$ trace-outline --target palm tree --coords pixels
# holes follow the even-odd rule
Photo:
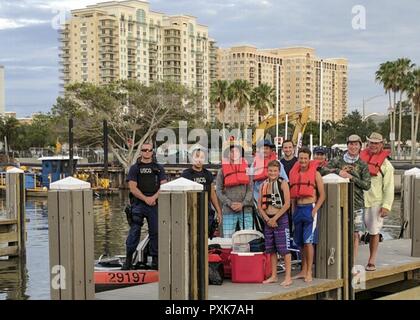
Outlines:
[[[216,80],[218,81],[214,81],[211,85],[210,94],[210,102],[214,105],[215,105],[221,115],[223,127],[224,130],[225,126],[225,111],[229,101],[228,99],[229,87],[229,83],[225,80]]]
[[[409,84],[407,92],[408,92],[408,96],[411,102],[412,108],[412,132],[411,130],[412,136],[411,140],[412,156],[412,162],[414,163],[416,159],[417,141],[418,129],[420,114],[420,68],[417,68],[408,74]],[[416,114],[415,125],[414,122],[414,112]]]
[[[229,89],[229,100],[237,111],[240,118],[240,114],[244,108],[250,105],[250,96],[252,89],[251,85],[248,81],[244,80],[236,79],[230,84]],[[239,127],[240,129],[241,120],[239,120]],[[244,122],[245,124],[245,120],[243,118]]]
[[[375,72],[375,80],[383,85],[384,89],[385,89],[385,93],[388,93],[389,98],[390,120],[390,124],[391,132],[395,133],[395,111],[396,89],[395,76],[396,72],[395,63],[388,61],[379,65],[379,69]],[[393,143],[391,144],[391,150],[393,156],[395,151]],[[394,93],[394,104],[392,104],[391,99],[391,93]]]
[[[402,118],[402,99],[403,93],[407,91],[408,85],[407,74],[411,71],[414,66],[410,59],[406,58],[400,58],[394,62],[396,71],[395,78],[396,85],[400,93],[398,105],[399,105],[399,120],[398,137],[398,141],[397,150],[400,151],[401,138]]]
[[[259,117],[258,122],[261,122],[264,117],[268,114],[269,110],[273,108],[274,104],[273,101],[274,89],[270,86],[266,84],[260,84],[259,86],[254,88],[251,93],[251,100],[250,102],[252,106],[254,106],[255,110],[259,112]]]

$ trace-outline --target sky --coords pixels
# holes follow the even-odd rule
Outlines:
[[[380,63],[406,56],[420,67],[420,2],[416,0],[393,1],[389,0],[292,0],[149,0],[151,10],[171,14],[189,14],[197,17],[198,22],[209,27],[209,36],[215,39],[219,47],[223,48],[241,44],[253,45],[259,48],[272,48],[294,46],[307,46],[315,48],[317,56],[321,58],[343,57],[349,59],[349,111],[362,109],[363,99],[375,98],[366,103],[366,113],[378,112],[385,113],[388,105],[387,99],[381,86],[375,82],[375,73]],[[58,24],[69,14],[69,10],[83,7],[101,1],[81,0],[0,0],[0,64],[5,66],[6,111],[15,111],[19,117],[29,116],[35,112],[48,112],[59,94]]]

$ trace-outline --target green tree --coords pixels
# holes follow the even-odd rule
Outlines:
[[[218,81],[214,81],[211,85],[210,92],[210,100],[211,104],[215,106],[218,110],[221,115],[223,127],[224,129],[225,121],[225,111],[227,106],[229,102],[228,96],[229,94],[229,83],[225,80],[216,80]]]
[[[345,138],[344,140],[340,137],[339,133],[342,127],[340,123],[329,120],[327,120],[323,125],[323,130],[324,132],[323,137],[323,141],[324,145],[330,147],[335,144],[340,143],[345,143]]]
[[[255,110],[259,112],[259,117],[258,122],[262,121],[268,113],[270,109],[272,109],[274,105],[273,101],[274,89],[270,86],[263,83],[253,89],[250,96],[250,103],[254,108]]]
[[[147,86],[135,81],[124,81],[98,86],[87,83],[80,83],[71,85],[66,88],[65,97],[57,100],[52,112],[59,120],[67,122],[70,116],[75,117],[75,137],[82,145],[94,145],[101,144],[102,138],[102,126],[103,120],[107,120],[109,129],[109,142],[110,150],[126,170],[135,162],[139,155],[142,143],[153,138],[160,128],[174,126],[178,120],[194,120],[204,116],[194,111],[199,103],[197,95],[181,85],[171,82],[157,83]]]
[[[409,82],[407,75],[411,71],[414,66],[411,62],[411,60],[407,58],[400,58],[395,61],[396,77],[395,81],[397,88],[399,92],[399,100],[397,105],[399,108],[398,114],[399,114],[398,137],[397,147],[400,152],[401,148],[401,142],[402,120],[402,113],[403,115],[402,109],[403,105],[402,104],[402,99],[403,93],[408,90]]]
[[[420,68],[417,68],[410,73],[409,72],[408,79],[408,96],[410,100],[412,109],[412,133],[411,137],[412,149],[412,161],[415,161],[416,153],[417,148],[416,145],[418,134],[418,129],[420,113]],[[415,122],[414,119],[414,114],[415,116]]]
[[[308,121],[303,137],[302,143],[305,145],[309,146],[310,142],[310,136],[312,133],[313,138],[313,141],[319,141],[319,123],[314,121]]]
[[[8,149],[10,150],[16,148],[17,136],[18,131],[20,126],[18,121],[16,118],[8,116],[1,116],[0,114],[0,136],[2,143],[6,139],[8,145]]]
[[[232,82],[229,87],[229,92],[228,96],[229,100],[240,115],[243,109],[250,105],[250,95],[252,90],[251,85],[248,81],[244,80],[237,79]],[[239,120],[239,125],[241,122]]]
[[[384,90],[385,88],[385,93],[388,93],[389,100],[390,120],[390,125],[391,131],[395,133],[395,125],[396,119],[395,121],[396,115],[395,111],[396,97],[396,93],[398,90],[396,79],[397,69],[396,71],[396,66],[394,62],[387,61],[387,62],[381,64],[375,74],[375,80],[383,85]],[[393,145],[391,145],[392,149],[391,150],[393,155],[394,153]],[[392,102],[391,95],[393,92],[393,104]]]
[[[337,133],[337,140],[343,143],[346,141],[347,137],[353,134],[357,134],[364,140],[365,137],[370,135],[373,132],[377,130],[377,127],[373,120],[369,118],[364,122],[362,116],[357,110],[347,115],[339,122],[340,128]]]

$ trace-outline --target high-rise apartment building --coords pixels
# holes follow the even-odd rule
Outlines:
[[[198,92],[203,99],[198,111],[204,112],[206,119],[210,118],[209,94],[210,80],[210,49],[214,47],[214,41],[209,39],[208,32],[208,27],[198,23],[195,17],[186,15],[178,16],[169,16],[162,13],[151,11],[148,2],[134,0],[105,2],[72,11],[70,19],[65,23],[64,28],[60,31],[62,74],[63,85],[76,82],[89,82],[97,84],[103,84],[122,79],[133,79],[148,85],[156,81],[172,80]]]
[[[320,59],[315,54],[315,49],[302,47],[260,50],[252,46],[237,46],[230,48],[218,50],[218,79],[232,81],[236,79],[241,79],[249,81],[255,87],[263,83],[268,84],[275,90],[279,80],[279,103],[280,113],[287,113],[301,110],[306,107],[311,107],[311,120],[319,121],[319,117],[321,90],[321,62],[323,67],[323,121],[329,120],[338,121],[346,114],[348,105],[347,94],[347,60],[342,58],[338,59]],[[225,112],[225,122],[236,122],[240,120],[248,124],[257,124],[259,114],[253,110],[252,106],[245,108],[240,114],[230,105]],[[279,65],[280,77],[277,77],[277,65]]]

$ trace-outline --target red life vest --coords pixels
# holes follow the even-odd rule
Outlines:
[[[246,185],[250,182],[249,177],[247,174],[248,163],[243,157],[240,164],[233,164],[228,161],[230,160],[225,160],[222,164],[222,170],[224,178],[224,187],[231,187],[241,185]]]
[[[254,181],[259,181],[264,180],[268,178],[268,163],[274,160],[277,160],[277,156],[275,152],[272,152],[269,157],[268,159],[260,159],[262,158],[258,155],[257,155],[253,164],[254,174]],[[261,167],[262,163],[264,167]]]
[[[303,172],[300,171],[301,169],[299,162],[296,162],[289,174],[290,194],[291,198],[313,197],[315,193],[315,188],[316,184],[315,181],[316,177],[317,169],[319,165],[319,161],[315,160],[309,161],[309,167],[307,171]]]
[[[376,154],[371,154],[368,149],[364,149],[360,154],[360,156],[361,160],[362,160],[368,164],[368,166],[369,172],[371,176],[377,176],[378,172],[381,172],[382,176],[383,176],[381,169],[381,167],[386,158],[391,154],[388,150],[382,150],[380,153]]]

